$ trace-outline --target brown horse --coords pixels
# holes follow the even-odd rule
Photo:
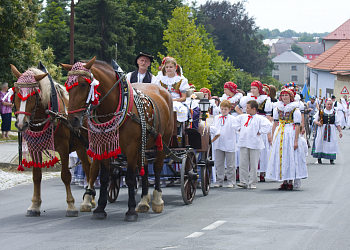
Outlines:
[[[19,131],[24,132],[29,129],[31,131],[42,131],[46,123],[48,116],[45,112],[48,108],[50,100],[51,86],[46,74],[42,74],[43,72],[38,69],[30,68],[28,71],[32,72],[37,83],[30,83],[37,85],[40,91],[40,95],[37,90],[24,101],[18,96],[20,90],[19,86],[15,88],[15,100],[14,100],[18,115],[15,125]],[[66,211],[66,217],[74,217],[78,216],[78,211],[74,204],[74,199],[72,195],[70,186],[71,178],[71,174],[68,167],[69,153],[75,150],[81,160],[84,171],[89,179],[89,172],[91,161],[87,155],[85,146],[79,141],[67,127],[58,122],[54,137],[54,149],[59,153],[62,165],[61,178],[66,188],[67,201],[68,207]],[[41,189],[42,169],[38,167],[33,167],[33,173],[34,191],[31,205],[27,211],[27,216],[40,216],[41,196]],[[64,109],[68,104],[68,94],[59,84],[55,83],[55,85],[59,99],[59,106]],[[12,72],[19,80],[22,75],[15,66],[11,65]],[[42,159],[35,159],[38,161],[42,161]],[[85,135],[87,138],[87,134],[85,131]]]
[[[136,167],[141,165],[141,155],[140,151],[142,138],[141,133],[141,125],[135,122],[131,118],[127,118],[125,122],[119,127],[119,143],[122,153],[126,155],[127,159],[127,167],[126,182],[128,186],[128,210],[125,216],[125,221],[133,221],[137,220],[138,215],[135,209],[136,205],[134,186],[135,182],[135,173]],[[117,81],[115,70],[105,62],[95,61],[95,57],[84,65],[85,69],[89,70],[89,77],[92,81],[92,76],[100,82],[97,91],[101,94],[100,98],[105,98],[96,109],[96,113],[100,116],[105,115],[105,117],[100,117],[99,121],[104,123],[112,119],[110,115],[116,111],[120,101],[119,96],[120,92],[118,87],[114,88],[106,97],[107,93]],[[155,128],[162,137],[164,142],[168,145],[172,136],[173,124],[173,116],[172,97],[163,87],[153,84],[133,84],[133,86],[147,95],[152,98],[159,113],[159,119],[158,126]],[[74,75],[78,75],[77,83],[70,90],[69,109],[71,113],[68,115],[68,119],[74,127],[80,126],[83,117],[84,107],[86,104],[90,89],[89,81],[80,74],[82,71],[76,72],[72,71],[68,73]],[[100,161],[101,165],[100,182],[101,182],[100,195],[98,202],[98,206],[93,213],[93,219],[104,219],[107,215],[105,211],[105,207],[107,203],[107,191],[109,163],[111,159],[105,159]],[[157,150],[157,156],[154,163],[155,181],[155,189],[153,193],[152,210],[158,213],[163,212],[164,204],[160,187],[160,175],[163,165],[164,158],[166,157],[165,152]],[[145,174],[142,178],[142,197],[137,209],[138,212],[148,212],[151,198],[148,192],[148,170],[146,166]],[[156,143],[155,139],[147,134],[147,149],[152,148]],[[132,113],[139,115],[136,106],[135,101],[132,105]],[[68,71],[72,70],[73,65],[60,65]],[[147,108],[147,113],[151,115],[153,111],[152,105]],[[94,181],[97,173],[91,175],[90,186]],[[152,126],[152,121],[147,120],[148,124]]]

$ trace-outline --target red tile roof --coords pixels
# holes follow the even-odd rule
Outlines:
[[[350,19],[348,20],[332,32],[323,39],[325,40],[339,40],[350,39]]]
[[[316,59],[307,64],[308,67],[316,69],[320,69],[334,71],[350,71],[350,40],[342,40],[316,58]]]

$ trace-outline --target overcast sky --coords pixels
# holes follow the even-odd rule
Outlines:
[[[349,0],[280,0],[249,0],[245,5],[250,18],[252,15],[255,19],[256,25],[261,28],[267,28],[271,30],[276,28],[282,31],[289,29],[299,32],[306,32],[310,33],[319,32],[331,32],[350,18]],[[197,0],[198,5],[205,4],[206,0]],[[234,0],[230,0],[231,3],[238,2]]]

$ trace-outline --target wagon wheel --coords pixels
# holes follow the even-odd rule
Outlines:
[[[119,194],[120,186],[120,179],[123,177],[118,177],[116,178],[112,175],[109,176],[108,190],[108,194],[107,198],[110,203],[114,203],[116,201]]]
[[[212,167],[210,163],[212,156],[211,146],[210,144],[207,153],[206,151],[205,158],[205,166],[202,166],[201,169],[201,184],[202,192],[204,196],[208,195],[210,187],[211,180],[212,174]]]
[[[183,200],[186,205],[191,204],[195,196],[197,185],[198,174],[197,171],[197,161],[194,150],[190,148],[186,153],[182,161],[181,172],[181,191]]]

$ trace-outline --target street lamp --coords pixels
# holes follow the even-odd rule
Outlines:
[[[206,114],[208,111],[210,107],[210,103],[208,99],[206,98],[202,98],[198,104],[199,106],[199,108],[202,113],[202,120],[205,121],[207,117]]]

